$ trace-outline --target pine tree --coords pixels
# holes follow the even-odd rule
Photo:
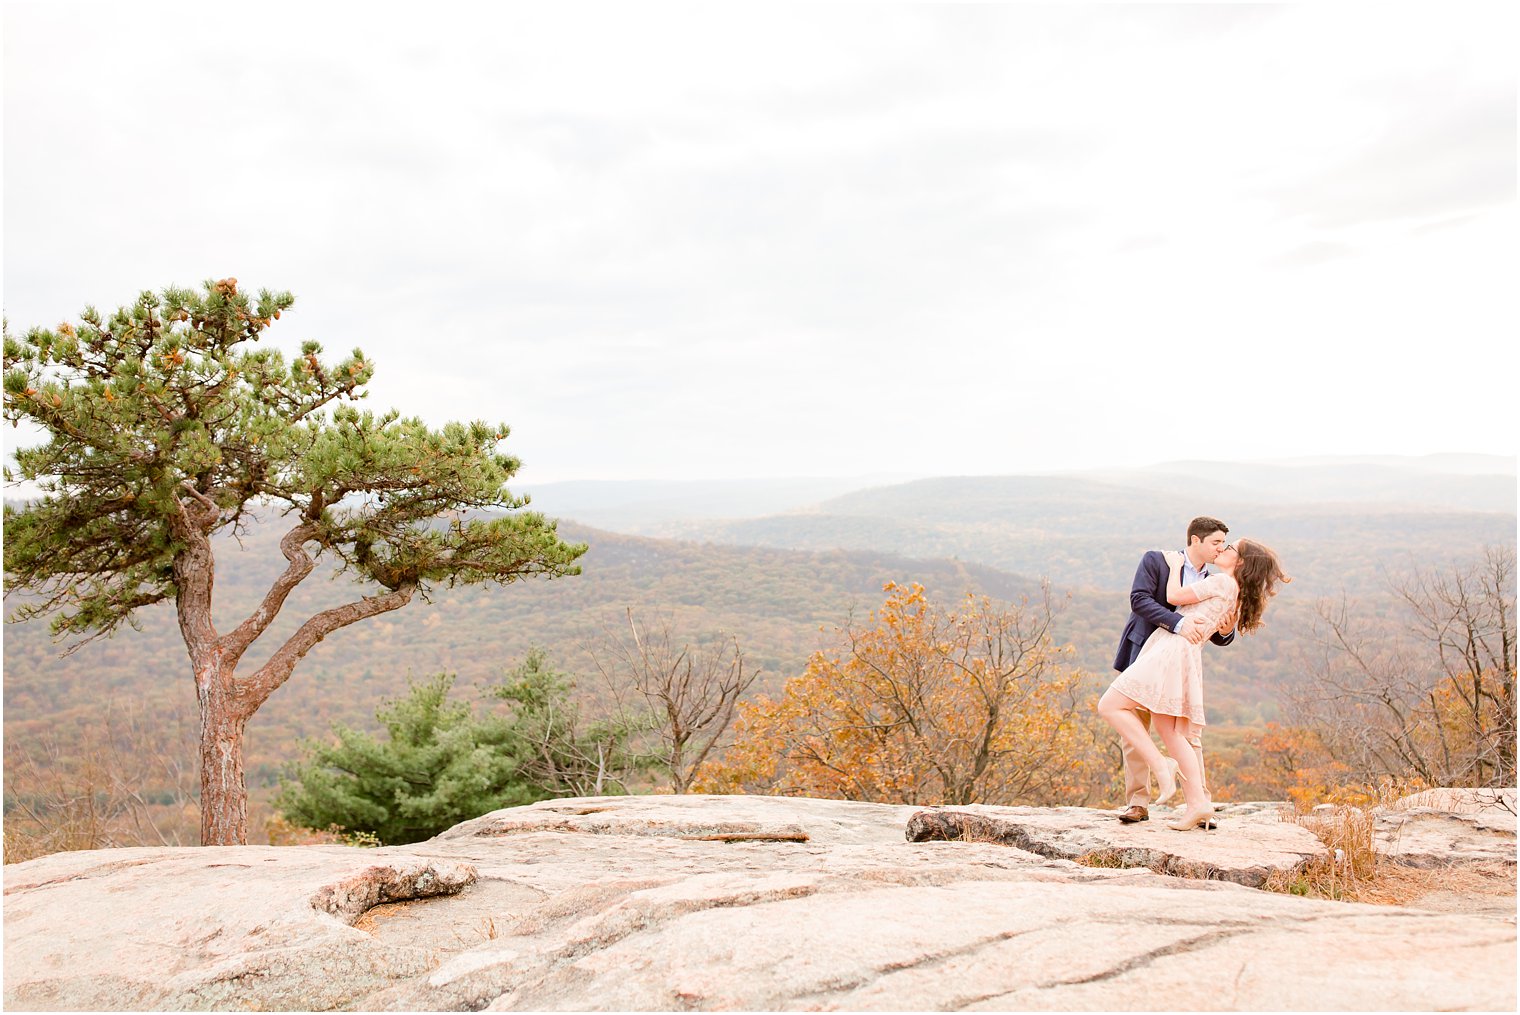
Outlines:
[[[649,729],[649,721],[611,720],[583,724],[569,675],[554,670],[542,649],[533,648],[500,684],[484,689],[484,696],[506,704],[477,715],[468,704],[448,701],[454,677],[443,673],[412,687],[408,696],[380,707],[375,716],[386,732],[384,740],[336,724],[334,742],[308,744],[306,759],[291,768],[275,801],[284,818],[303,827],[373,835],[386,845],[414,842],[492,810],[565,795],[599,795],[608,790],[627,792],[625,778],[650,766],[651,759],[630,750],[630,740]]]
[[[15,452],[19,478],[37,482],[43,495],[20,509],[5,508],[4,565],[12,587],[36,594],[13,619],[49,614],[59,636],[111,634],[143,607],[172,599],[190,663],[200,709],[201,843],[246,843],[247,829],[242,741],[245,725],[314,645],[345,626],[401,607],[433,587],[575,574],[584,546],[562,542],[553,523],[530,511],[466,521],[464,511],[514,511],[527,504],[504,487],[521,463],[497,449],[509,432],[504,425],[450,423],[434,431],[418,419],[358,410],[374,368],[358,348],[341,362],[323,361],[319,343],[307,341],[293,360],[258,344],[263,332],[294,304],[291,294],[262,291],[253,299],[230,278],[206,283],[202,293],[176,288],[146,293],[108,318],[87,307],[79,321],[4,339],[4,419],[42,429],[45,443]],[[250,615],[229,632],[212,623],[213,534],[246,524],[255,508],[278,511],[292,523],[279,545],[288,564]],[[258,666],[241,666],[245,655],[324,554],[373,592],[315,614]]]
[[[523,764],[532,746],[501,721],[477,720],[469,705],[447,700],[454,677],[442,674],[412,686],[407,697],[383,705],[375,715],[387,733],[383,740],[345,727],[334,727],[337,743],[311,745],[306,760],[294,768],[274,802],[284,816],[296,824],[320,830],[335,826],[348,833],[371,833],[387,846],[424,840],[455,824],[499,808],[529,803],[552,795],[523,777]]]

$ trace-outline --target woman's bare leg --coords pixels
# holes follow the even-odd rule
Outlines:
[[[1101,717],[1111,725],[1121,737],[1154,773],[1160,773],[1166,767],[1166,762],[1151,738],[1149,731],[1135,710],[1141,707],[1139,703],[1110,687],[1100,698],[1097,709]],[[1153,714],[1153,720],[1160,720],[1162,716]],[[1188,754],[1192,753],[1189,747]]]
[[[1199,766],[1197,757],[1187,737],[1190,724],[1188,719],[1159,713],[1153,713],[1153,725],[1171,757],[1176,760],[1183,777],[1183,790],[1188,809],[1194,811],[1203,809],[1209,805],[1209,799],[1203,784],[1203,773]]]

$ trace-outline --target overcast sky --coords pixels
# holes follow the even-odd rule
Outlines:
[[[1168,459],[1458,451],[1516,454],[1516,5],[1451,3],[1273,6],[686,4],[45,4],[10,1],[4,6],[4,306],[12,331],[131,301],[139,290],[233,275],[247,288],[291,289],[298,303],[268,335],[284,349],[314,337],[336,355],[358,346],[378,365],[370,402],[439,423],[458,417],[508,422],[525,481],[873,474],[985,474],[1141,464]]]

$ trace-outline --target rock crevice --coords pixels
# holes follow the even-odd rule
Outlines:
[[[922,810],[911,815],[904,834],[909,842],[988,842],[1005,844],[1048,858],[1073,861],[1093,868],[1144,868],[1174,877],[1231,882],[1253,888],[1260,887],[1274,872],[1291,871],[1326,853],[1326,847],[1309,831],[1273,816],[1268,821],[1257,808],[1221,811],[1220,824],[1234,824],[1230,830],[1178,832],[1170,829],[1121,824],[1106,812],[1072,808],[1055,809],[978,807]]]

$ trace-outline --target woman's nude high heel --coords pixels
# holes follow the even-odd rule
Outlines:
[[[1163,758],[1163,767],[1155,772],[1158,785],[1158,796],[1152,804],[1157,805],[1163,805],[1173,798],[1180,789],[1179,783],[1185,780],[1177,761],[1170,758]]]
[[[1174,830],[1183,831],[1198,827],[1202,827],[1208,830],[1212,827],[1212,821],[1214,814],[1212,803],[1207,800],[1202,808],[1198,809],[1188,808],[1179,819],[1173,822],[1167,822],[1167,827]]]

